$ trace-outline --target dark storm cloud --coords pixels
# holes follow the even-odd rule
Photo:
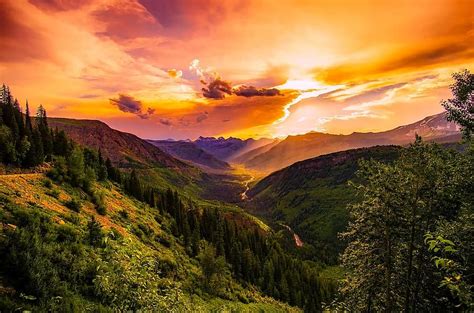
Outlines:
[[[115,105],[123,112],[132,113],[143,119],[147,119],[153,114],[155,110],[149,107],[144,113],[143,110],[143,106],[141,101],[129,95],[119,94],[119,97],[115,99],[109,99],[111,103]]]
[[[217,78],[208,83],[205,88],[202,88],[203,96],[207,98],[216,99],[222,99],[224,98],[226,94],[231,96],[232,92],[232,88],[229,82],[227,82],[220,79],[221,78]],[[202,81],[201,82],[205,84],[205,83],[206,82]]]
[[[267,96],[274,96],[281,95],[280,91],[275,88],[265,89],[267,88],[257,88],[253,86],[249,86],[243,85],[237,88],[232,88],[230,83],[219,78],[215,78],[215,79],[208,83],[202,80],[200,81],[207,86],[202,88],[203,96],[207,98],[214,99],[223,99],[227,95],[233,95],[246,97]]]
[[[281,95],[280,91],[278,89],[274,88],[269,89],[263,88],[259,89],[253,86],[246,86],[244,85],[234,89],[234,94],[238,96],[250,97],[259,96],[274,96]]]

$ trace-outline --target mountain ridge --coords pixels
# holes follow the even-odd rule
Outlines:
[[[404,145],[409,143],[415,139],[415,134],[422,136],[425,140],[441,142],[459,140],[461,137],[458,127],[453,123],[446,120],[446,113],[442,113],[433,115],[410,124],[399,126],[388,131],[364,133],[357,132],[347,135],[340,135],[317,132],[313,132],[302,135],[293,136],[289,136],[267,151],[257,155],[249,160],[244,162],[244,166],[253,169],[269,173],[287,166],[298,161],[330,153],[351,149],[381,145]]]
[[[150,143],[133,134],[120,131],[112,128],[102,121],[96,120],[84,120],[64,118],[48,118],[48,122],[51,127],[63,130],[75,141],[85,146],[100,149],[104,156],[110,158],[113,163],[120,167],[131,167],[135,165],[148,166],[151,164],[168,168],[181,169],[189,169],[191,166],[182,161],[177,159]]]

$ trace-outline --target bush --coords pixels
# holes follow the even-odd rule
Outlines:
[[[129,215],[127,211],[122,209],[122,210],[119,211],[119,214],[122,218],[127,219],[129,218]]]
[[[60,194],[60,193],[57,189],[54,189],[47,191],[46,194],[56,199],[58,199]]]
[[[54,165],[52,169],[51,170],[47,172],[47,176],[51,179],[58,182],[63,182],[65,179],[66,181],[68,169],[66,161],[64,157],[55,157],[54,161]]]
[[[65,204],[65,206],[72,210],[76,212],[80,212],[80,210],[82,206],[81,202],[77,199],[75,198],[71,198],[71,200],[67,201]]]
[[[52,183],[50,179],[44,179],[43,182],[43,186],[46,188],[51,189],[52,187]]]
[[[99,247],[103,245],[103,241],[104,235],[102,231],[102,228],[99,222],[96,221],[94,217],[92,217],[87,226],[88,230],[88,239],[89,243],[93,246]]]
[[[92,192],[92,202],[95,204],[97,213],[101,215],[106,215],[107,211],[105,204],[105,194],[102,192],[97,190]]]

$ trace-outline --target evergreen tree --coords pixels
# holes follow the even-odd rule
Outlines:
[[[25,125],[26,133],[27,135],[31,135],[33,130],[32,124],[31,120],[29,107],[28,100],[26,100],[26,104],[25,119]]]

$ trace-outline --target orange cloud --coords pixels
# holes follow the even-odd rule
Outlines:
[[[472,2],[468,0],[421,1],[415,5],[410,1],[326,1],[282,0],[276,5],[271,1],[245,1],[199,0],[195,1],[111,0],[5,0],[0,3],[0,80],[10,85],[15,95],[22,101],[28,97],[30,104],[44,104],[51,116],[60,116],[102,119],[121,129],[149,138],[192,137],[199,135],[237,134],[241,136],[283,135],[321,129],[337,132],[386,129],[400,123],[408,122],[439,111],[439,100],[447,95],[450,72],[474,66],[472,11]],[[189,66],[197,58],[210,67]],[[211,100],[203,96],[201,78],[207,83],[204,92]],[[220,84],[209,85],[220,76]],[[131,113],[149,118],[139,120]]]

